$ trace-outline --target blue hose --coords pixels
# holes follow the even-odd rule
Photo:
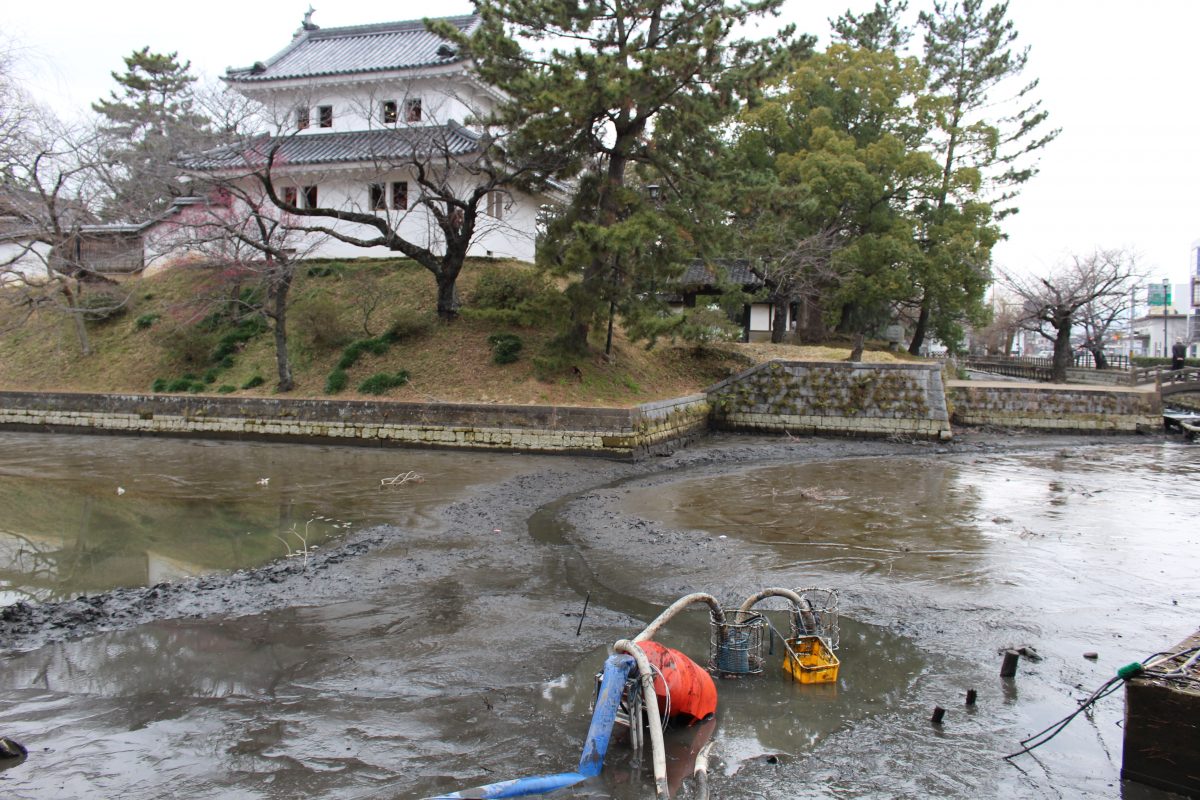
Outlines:
[[[593,715],[577,770],[573,772],[504,781],[436,797],[429,800],[449,800],[505,798],[521,797],[546,793],[570,786],[596,776],[600,773],[614,726],[625,684],[636,663],[630,655],[616,654],[609,657],[606,661]]]

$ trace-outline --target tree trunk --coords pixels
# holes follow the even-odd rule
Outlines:
[[[62,293],[66,299],[68,313],[71,317],[80,347],[82,355],[90,356],[92,352],[84,318],[79,305],[79,296],[72,288],[69,283],[64,282],[60,284]]]
[[[284,266],[282,276],[271,287],[271,314],[273,322],[273,332],[278,379],[277,390],[281,392],[291,391],[295,386],[288,353],[287,324],[287,306],[291,280],[290,266]]]
[[[927,291],[923,297],[920,311],[908,351],[913,356],[919,355],[927,333],[930,316],[929,297]]]
[[[1067,370],[1073,363],[1070,339],[1072,324],[1070,317],[1059,321],[1056,327],[1056,334],[1052,367],[1052,381],[1059,383],[1065,383],[1067,379]]]
[[[1093,357],[1095,364],[1095,369],[1099,370],[1103,370],[1108,368],[1107,360],[1104,352],[1103,347],[1094,347],[1089,349]]]
[[[782,343],[785,338],[787,330],[787,318],[788,304],[786,296],[776,295],[773,299],[772,303],[773,307],[773,314],[771,330],[771,342],[777,344]]]
[[[848,359],[849,362],[856,363],[861,361],[864,348],[864,335],[861,333],[857,333],[854,338],[852,351]]]
[[[437,314],[442,320],[451,321],[457,318],[458,314],[459,303],[456,291],[456,283],[457,273],[448,273],[444,270],[436,275],[437,291]]]

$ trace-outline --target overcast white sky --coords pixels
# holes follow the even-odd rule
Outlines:
[[[1041,79],[1040,95],[1062,135],[1041,156],[1041,173],[1026,185],[1019,203],[1020,214],[1005,221],[1006,240],[995,249],[996,266],[1031,273],[1047,271],[1072,253],[1085,253],[1097,247],[1135,250],[1155,282],[1165,277],[1178,284],[1188,279],[1190,246],[1200,235],[1200,108],[1196,37],[1200,27],[1200,3],[1195,0],[1011,0],[1009,12],[1024,43],[1032,47],[1027,76]],[[215,79],[229,66],[243,66],[269,57],[287,44],[308,6],[308,0],[206,0],[195,3],[6,0],[0,8],[0,29],[24,48],[25,78],[38,95],[67,115],[79,112],[114,87],[109,72],[123,70],[122,57],[148,44],[155,52],[177,51],[199,73]],[[440,3],[368,0],[311,1],[317,8],[313,21],[327,27],[466,13],[472,9],[466,0]],[[862,11],[871,0],[788,0],[784,19],[828,42],[828,19],[849,7]],[[911,11],[926,7],[926,0],[910,0]]]

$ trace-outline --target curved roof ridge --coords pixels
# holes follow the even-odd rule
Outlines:
[[[480,16],[475,14],[435,17],[358,25],[326,28],[318,28],[305,32],[307,38],[313,39],[395,32],[421,32],[427,30],[426,21],[435,22],[448,22],[468,32],[480,23]]]
[[[360,73],[367,73],[451,64],[463,60],[456,49],[447,53],[443,48],[449,42],[428,30],[425,19],[420,19],[336,28],[302,30],[287,46],[265,62],[257,62],[251,67],[229,68],[224,77],[229,82],[246,83]],[[482,23],[477,14],[429,18],[428,22],[450,22],[468,35]]]

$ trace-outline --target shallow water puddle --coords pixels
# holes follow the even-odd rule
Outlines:
[[[310,546],[317,546],[356,527],[387,523],[415,531],[432,526],[431,510],[460,495],[467,486],[509,474],[512,460],[497,454],[441,453],[411,450],[138,438],[0,433],[0,573],[0,606],[25,599],[49,602],[120,587],[142,586],[192,575],[257,566]],[[411,472],[421,479],[387,487],[380,483]]]

